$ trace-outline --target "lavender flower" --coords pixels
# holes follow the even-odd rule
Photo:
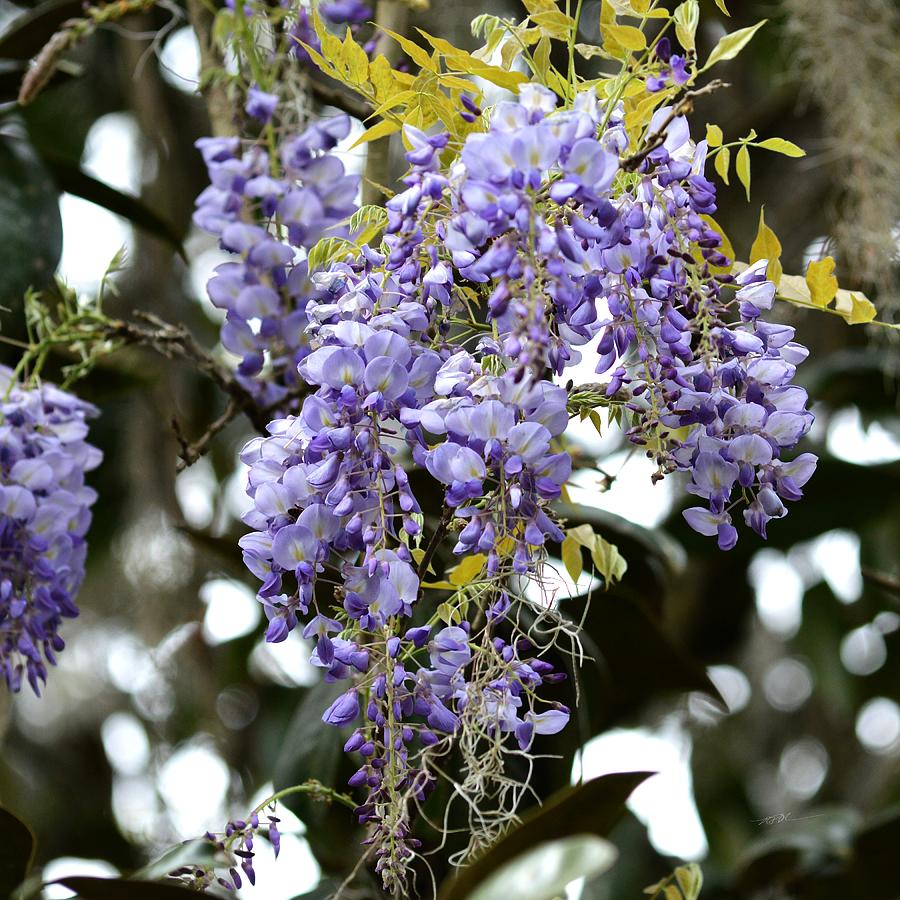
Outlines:
[[[90,509],[97,494],[83,482],[85,473],[98,466],[102,457],[98,450],[86,442],[87,419],[97,414],[97,409],[50,384],[30,387],[17,383],[12,372],[4,367],[0,369],[1,419],[0,430],[0,631],[0,671],[10,691],[19,691],[24,675],[37,695],[48,675],[46,664],[55,665],[57,655],[65,646],[59,631],[63,619],[78,616],[75,599],[83,578],[86,549],[85,537],[91,521]]]

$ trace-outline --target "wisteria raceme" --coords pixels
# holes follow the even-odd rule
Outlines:
[[[564,728],[570,711],[539,696],[538,688],[563,678],[510,622],[513,579],[539,579],[547,542],[564,537],[552,509],[572,471],[563,440],[569,418],[568,391],[555,382],[597,340],[597,373],[609,373],[605,398],[629,419],[628,437],[658,462],[657,478],[679,469],[691,473],[688,489],[708,504],[685,512],[688,524],[729,550],[738,538],[731,516],[740,507],[748,525],[764,536],[768,520],[782,516],[813,471],[815,457],[785,458],[812,423],[804,391],[790,382],[806,351],[793,341],[793,329],[761,320],[775,294],[763,261],[736,275],[726,275],[720,237],[708,216],[715,211],[715,188],[703,175],[707,144],[691,142],[686,120],[664,106],[646,128],[661,141],[632,157],[621,105],[604,109],[590,90],[561,110],[552,92],[531,84],[492,110],[487,133],[471,133],[449,167],[441,163],[450,135],[405,128],[410,168],[401,191],[389,200],[385,241],[308,275],[290,320],[298,377],[313,390],[296,414],[279,418],[242,453],[254,506],[244,519],[254,530],[240,541],[247,566],[260,579],[270,641],[283,641],[296,626],[316,644],[312,659],[328,680],[352,682],[322,715],[330,726],[356,726],[344,749],[362,759],[349,784],[367,791],[357,811],[375,849],[376,866],[389,890],[400,889],[419,843],[410,833],[409,805],[426,797],[436,777],[431,763],[456,740],[470,773],[456,790],[481,800],[492,771],[478,741],[529,751],[536,736]],[[457,557],[483,559],[466,594],[478,611],[443,627],[415,623],[422,590],[422,511],[410,483],[410,465],[442,484]],[[659,46],[660,80],[684,81],[685,63]],[[239,223],[222,241],[254,258],[235,238],[250,227]],[[459,114],[472,123],[483,111],[467,97]]]
[[[305,131],[282,141],[278,160],[254,144],[243,145],[238,138],[203,138],[198,143],[210,174],[211,185],[198,197],[194,220],[197,226],[218,237],[223,248],[236,256],[235,262],[221,263],[207,287],[211,301],[227,313],[221,332],[222,346],[241,358],[235,377],[265,407],[291,406],[291,395],[301,385],[295,367],[307,352],[305,306],[316,293],[307,276],[307,265],[298,250],[308,250],[323,237],[340,237],[348,232],[340,223],[355,211],[359,177],[347,174],[340,160],[328,152],[349,133],[350,123],[345,115],[311,124]],[[247,106],[259,118],[270,118],[276,97],[252,91]]]
[[[48,676],[47,664],[53,665],[65,644],[59,632],[63,619],[77,617],[76,595],[83,579],[86,550],[85,536],[91,521],[90,508],[97,496],[84,482],[85,473],[100,465],[101,453],[87,442],[87,419],[97,414],[95,407],[48,383],[33,387],[19,384],[10,370],[2,366],[0,370],[0,550],[0,671],[10,691],[17,692],[25,677],[37,695]]]

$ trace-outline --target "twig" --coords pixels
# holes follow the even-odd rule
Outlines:
[[[157,0],[123,0],[118,3],[109,3],[102,6],[86,5],[84,18],[74,18],[63,22],[59,30],[54,33],[42,48],[25,74],[21,83],[17,99],[20,106],[25,106],[32,102],[48,84],[60,65],[63,57],[67,52],[102,26],[110,24],[130,13],[150,10]]]
[[[650,153],[662,145],[666,139],[668,126],[679,116],[690,113],[693,108],[693,100],[697,97],[713,92],[728,85],[720,80],[716,79],[701,88],[687,91],[673,106],[657,130],[647,136],[645,146],[636,153],[622,161],[621,168],[625,171],[633,172],[637,169]]]
[[[337,84],[327,84],[311,76],[309,80],[309,89],[317,101],[324,105],[330,105],[361,121],[368,119],[373,109],[365,100],[359,99]]]
[[[445,507],[441,519],[430,540],[423,556],[417,567],[417,574],[420,581],[424,578],[436,552],[448,530],[453,517],[453,510],[449,507]]]
[[[861,569],[862,578],[890,593],[900,596],[900,580],[886,573],[864,567]]]
[[[234,398],[230,398],[223,413],[207,427],[204,433],[195,442],[188,442],[184,436],[177,419],[173,419],[173,429],[180,448],[178,461],[176,465],[176,472],[180,473],[193,464],[208,452],[209,446],[213,438],[225,428],[241,412]]]
[[[269,421],[265,408],[260,408],[252,394],[233,378],[208,352],[198,345],[189,331],[183,326],[171,325],[153,314],[137,311],[135,316],[153,327],[148,328],[134,322],[114,321],[106,328],[106,334],[109,338],[121,340],[125,344],[135,344],[148,346],[167,358],[177,357],[189,361],[210,378],[234,403],[232,419],[240,412],[245,413],[256,428],[263,433]],[[219,431],[227,422],[220,424]]]

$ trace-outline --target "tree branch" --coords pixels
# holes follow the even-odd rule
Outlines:
[[[729,85],[717,79],[699,89],[687,91],[673,106],[667,116],[655,131],[647,136],[645,144],[639,151],[623,160],[621,166],[622,170],[631,172],[635,171],[650,154],[664,143],[669,125],[679,116],[692,112],[694,98],[713,92]]]

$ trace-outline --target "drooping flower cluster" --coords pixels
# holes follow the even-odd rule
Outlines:
[[[244,146],[238,138],[204,138],[197,142],[209,170],[211,185],[198,196],[194,224],[219,238],[222,248],[236,255],[236,260],[219,265],[207,288],[212,303],[227,312],[221,332],[222,345],[241,359],[236,372],[237,380],[256,397],[261,407],[291,406],[291,396],[300,385],[296,366],[308,351],[304,331],[306,305],[315,295],[301,250],[310,250],[321,238],[346,236],[347,228],[341,224],[355,211],[359,177],[347,174],[341,161],[329,152],[349,132],[350,122],[344,115],[311,124],[304,132],[284,140],[277,159],[255,144]],[[258,96],[250,100],[258,106],[263,102]]]
[[[477,795],[492,767],[479,759],[478,741],[509,735],[520,750],[530,749],[534,734],[555,733],[568,722],[568,709],[539,699],[536,689],[561,677],[509,622],[511,578],[536,577],[548,542],[563,538],[550,506],[569,477],[572,463],[561,442],[569,417],[567,391],[548,378],[579,361],[583,348],[597,338],[598,373],[611,372],[605,394],[631,416],[630,438],[657,459],[661,475],[679,468],[691,472],[690,490],[709,504],[685,513],[691,526],[729,548],[737,538],[730,512],[740,502],[747,524],[764,535],[767,520],[784,514],[783,500],[797,499],[815,461],[810,455],[783,460],[811,424],[804,391],[789,383],[805,351],[792,341],[793,330],[761,321],[775,294],[762,262],[736,277],[724,275],[721,239],[706,216],[715,211],[715,189],[703,174],[707,145],[691,143],[686,121],[664,107],[646,129],[661,139],[631,158],[621,106],[604,110],[590,91],[561,111],[552,92],[532,85],[494,108],[487,134],[471,134],[449,168],[440,161],[450,137],[406,127],[410,168],[401,191],[389,200],[385,241],[307,277],[309,294],[297,306],[298,375],[314,391],[297,414],[278,419],[243,451],[254,506],[244,519],[255,530],[240,541],[247,565],[262,582],[259,595],[269,617],[268,640],[283,640],[298,624],[316,644],[312,659],[330,681],[353,680],[322,717],[336,727],[358,724],[345,747],[363,759],[350,784],[369,791],[356,813],[367,825],[386,888],[397,888],[418,843],[410,835],[407,809],[434,784],[430,761],[456,739],[471,773],[458,790]],[[457,557],[479,559],[472,582],[455,592],[478,610],[442,628],[413,624],[422,588],[422,511],[409,483],[411,462],[442,484]],[[684,63],[665,58],[676,81]],[[470,119],[481,113],[471,100],[463,110]]]
[[[240,819],[228,822],[222,834],[207,832],[204,837],[219,851],[214,863],[203,865],[189,864],[169,872],[169,877],[177,879],[193,889],[200,891],[216,886],[232,891],[241,889],[245,877],[251,886],[256,884],[256,874],[253,863],[256,854],[255,841],[262,827],[277,859],[281,846],[281,836],[278,825],[281,820],[275,815],[275,805],[272,801],[265,813],[265,821],[261,820],[262,807],[252,811],[246,820]]]
[[[84,575],[86,548],[85,538],[91,519],[90,508],[96,498],[94,490],[84,484],[84,475],[101,463],[101,452],[86,442],[88,430],[86,420],[96,414],[95,408],[50,384],[30,388],[16,382],[9,368],[0,368],[0,593],[0,671],[10,691],[18,692],[25,677],[37,695],[48,675],[47,664],[53,665],[65,644],[59,632],[63,619],[77,617],[76,596]]]

